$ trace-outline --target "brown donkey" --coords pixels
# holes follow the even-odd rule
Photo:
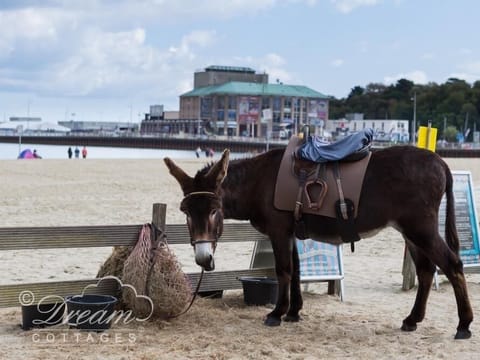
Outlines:
[[[459,319],[455,339],[471,338],[469,326],[473,319],[462,263],[459,257],[459,242],[456,229],[452,188],[453,179],[447,164],[435,153],[410,146],[396,146],[373,152],[363,182],[355,227],[360,236],[365,236],[385,227],[392,226],[402,234],[415,262],[419,286],[411,313],[403,321],[401,330],[414,331],[425,315],[427,300],[437,265],[452,283],[457,303]],[[220,160],[198,171],[194,177],[190,177],[169,158],[164,159],[170,172],[180,184],[184,196],[180,209],[185,213],[197,264],[208,271],[214,269],[214,253],[218,237],[222,234],[223,218],[247,220],[258,230],[270,238],[275,258],[275,264],[279,287],[277,305],[266,317],[265,324],[271,326],[279,325],[284,314],[284,321],[298,321],[302,302],[299,271],[299,260],[294,238],[294,218],[292,212],[278,210],[273,206],[276,178],[285,149],[275,149],[252,158],[229,161],[229,151],[225,150]],[[304,219],[309,237],[336,244],[341,243],[336,219],[305,214]],[[438,209],[444,193],[447,201],[445,235],[445,242],[438,232]]]

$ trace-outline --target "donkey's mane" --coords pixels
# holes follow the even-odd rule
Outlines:
[[[225,182],[229,184],[238,184],[246,180],[248,180],[251,175],[251,171],[255,169],[266,157],[270,157],[274,155],[274,153],[283,152],[285,149],[279,148],[251,157],[246,157],[229,161],[229,164],[227,172],[227,176]],[[201,177],[205,175],[212,167],[216,162],[212,161],[204,166],[203,168],[198,171],[195,177]]]

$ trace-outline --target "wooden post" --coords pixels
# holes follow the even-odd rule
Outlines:
[[[166,212],[167,206],[166,204],[158,203],[154,203],[153,205],[152,218],[152,223],[155,227],[163,232],[165,232],[166,219]],[[159,234],[155,234],[155,238],[156,240],[156,236]]]
[[[415,282],[416,272],[415,265],[412,258],[410,253],[407,247],[405,247],[403,266],[402,272],[403,278],[402,290],[406,291],[411,289],[415,286]]]

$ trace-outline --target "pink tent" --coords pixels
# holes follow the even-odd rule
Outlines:
[[[35,159],[35,157],[30,149],[25,149],[19,154],[18,159]]]

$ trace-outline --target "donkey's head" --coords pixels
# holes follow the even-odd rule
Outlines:
[[[196,263],[207,271],[215,270],[214,260],[213,256],[218,239],[221,235],[223,230],[223,214],[221,192],[221,185],[227,173],[227,169],[229,160],[229,150],[225,150],[220,160],[207,168],[198,172],[193,178],[189,176],[170,159],[166,157],[164,160],[171,174],[179,183],[182,189],[184,196],[179,209],[186,214],[187,222],[191,239],[191,243],[194,248]]]

